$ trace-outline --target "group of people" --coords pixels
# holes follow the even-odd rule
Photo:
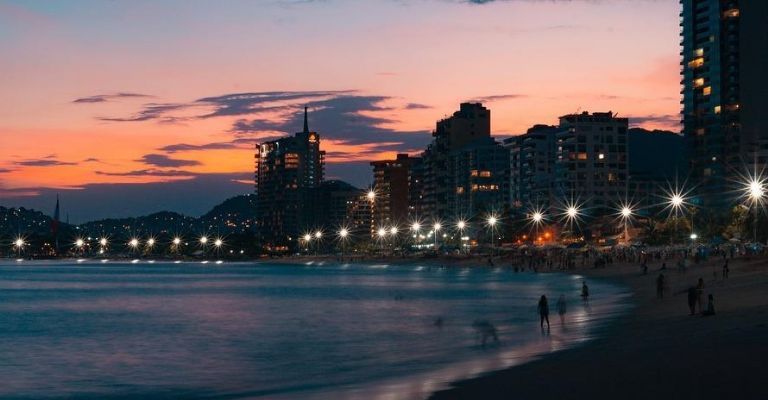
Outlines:
[[[544,327],[544,323],[546,322],[547,330],[550,330],[549,311],[549,305],[547,297],[543,293],[538,303],[538,311],[540,318],[540,326],[543,331]],[[565,295],[561,294],[557,301],[556,306],[562,324],[565,324],[565,318],[567,311],[567,303]],[[588,302],[589,296],[589,289],[585,281],[582,284],[581,295],[582,299],[585,303]]]

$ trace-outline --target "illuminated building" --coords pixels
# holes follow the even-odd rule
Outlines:
[[[373,211],[376,223],[381,226],[403,223],[407,222],[409,216],[411,192],[410,188],[411,178],[411,167],[416,159],[406,154],[398,154],[394,160],[388,160],[374,161],[369,164],[373,167],[374,180],[373,189],[376,195]]]
[[[588,210],[597,215],[609,215],[615,202],[626,197],[627,193],[628,159],[628,142],[627,137],[628,119],[615,117],[611,112],[593,113],[584,112],[580,114],[571,114],[560,117],[559,131],[556,135],[556,152],[554,185],[558,199],[580,199]]]
[[[555,202],[552,189],[554,167],[556,156],[555,152],[556,146],[556,134],[559,130],[557,126],[535,125],[522,135],[515,136],[504,141],[504,146],[508,148],[510,153],[510,181],[509,196],[512,208],[547,207]]]
[[[459,110],[451,116],[437,122],[435,130],[432,134],[434,139],[422,155],[424,164],[423,169],[423,192],[420,206],[422,213],[421,217],[427,220],[441,220],[450,219],[453,215],[453,197],[456,191],[451,155],[466,146],[477,140],[490,138],[490,110],[479,103],[462,103]]]
[[[304,129],[293,136],[256,145],[255,160],[256,230],[263,244],[268,247],[296,246],[298,236],[314,222],[313,194],[317,193],[313,189],[317,188],[323,180],[324,170],[324,152],[320,150],[320,136],[315,132],[309,131],[306,106],[304,112]]]
[[[727,206],[729,198],[723,194],[733,190],[732,183],[743,171],[764,168],[768,152],[768,116],[766,98],[768,94],[768,28],[768,2],[749,0],[682,0],[681,25],[682,122],[690,164],[690,180],[696,185],[703,204],[711,206]]]

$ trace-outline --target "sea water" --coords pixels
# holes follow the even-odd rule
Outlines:
[[[77,262],[8,262],[0,264],[0,398],[189,398],[382,399],[423,398],[453,381],[515,364],[589,340],[612,318],[626,309],[627,293],[623,288],[598,281],[589,281],[592,300],[586,305],[579,297],[582,279],[577,275],[520,273],[498,268],[442,268],[418,266],[304,264],[300,265],[147,262],[124,263],[81,260]],[[543,293],[549,297],[551,330],[540,330],[536,304]],[[490,338],[484,347],[479,333],[472,325],[477,321],[485,321],[496,327],[499,343]],[[561,294],[567,297],[566,323],[558,319],[556,301]]]

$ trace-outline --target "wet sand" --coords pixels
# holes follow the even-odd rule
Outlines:
[[[599,270],[591,269],[572,271],[588,276],[609,278],[632,289],[635,309],[617,320],[604,336],[580,347],[552,354],[526,364],[453,384],[452,388],[435,393],[430,398],[436,400],[459,399],[768,399],[768,386],[766,379],[768,360],[768,257],[756,258],[737,258],[730,261],[730,277],[724,281],[721,276],[722,259],[718,258],[692,266],[686,273],[676,272],[673,262],[667,262],[672,268],[664,272],[668,285],[664,299],[656,298],[656,279],[659,273],[660,262],[649,263],[649,275],[641,275],[639,265],[615,265]],[[704,303],[709,292],[714,295],[717,315],[709,317],[689,316],[686,289],[695,284],[700,277],[705,280]]]

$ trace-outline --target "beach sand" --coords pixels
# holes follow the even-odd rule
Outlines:
[[[639,265],[615,265],[602,269],[590,269],[574,271],[587,276],[607,278],[629,287],[633,293],[634,310],[616,320],[603,336],[583,346],[547,355],[529,363],[453,384],[452,388],[435,393],[430,399],[661,399],[768,399],[768,296],[768,258],[737,258],[730,261],[730,277],[724,281],[721,276],[722,258],[692,266],[686,273],[676,272],[673,262],[667,262],[672,268],[664,272],[668,283],[665,299],[656,299],[656,282],[660,262],[649,263],[648,275],[641,275]],[[689,316],[686,288],[695,285],[700,276],[705,281],[704,304],[709,293],[714,295],[717,315],[709,317]],[[551,329],[560,329],[556,321]]]

